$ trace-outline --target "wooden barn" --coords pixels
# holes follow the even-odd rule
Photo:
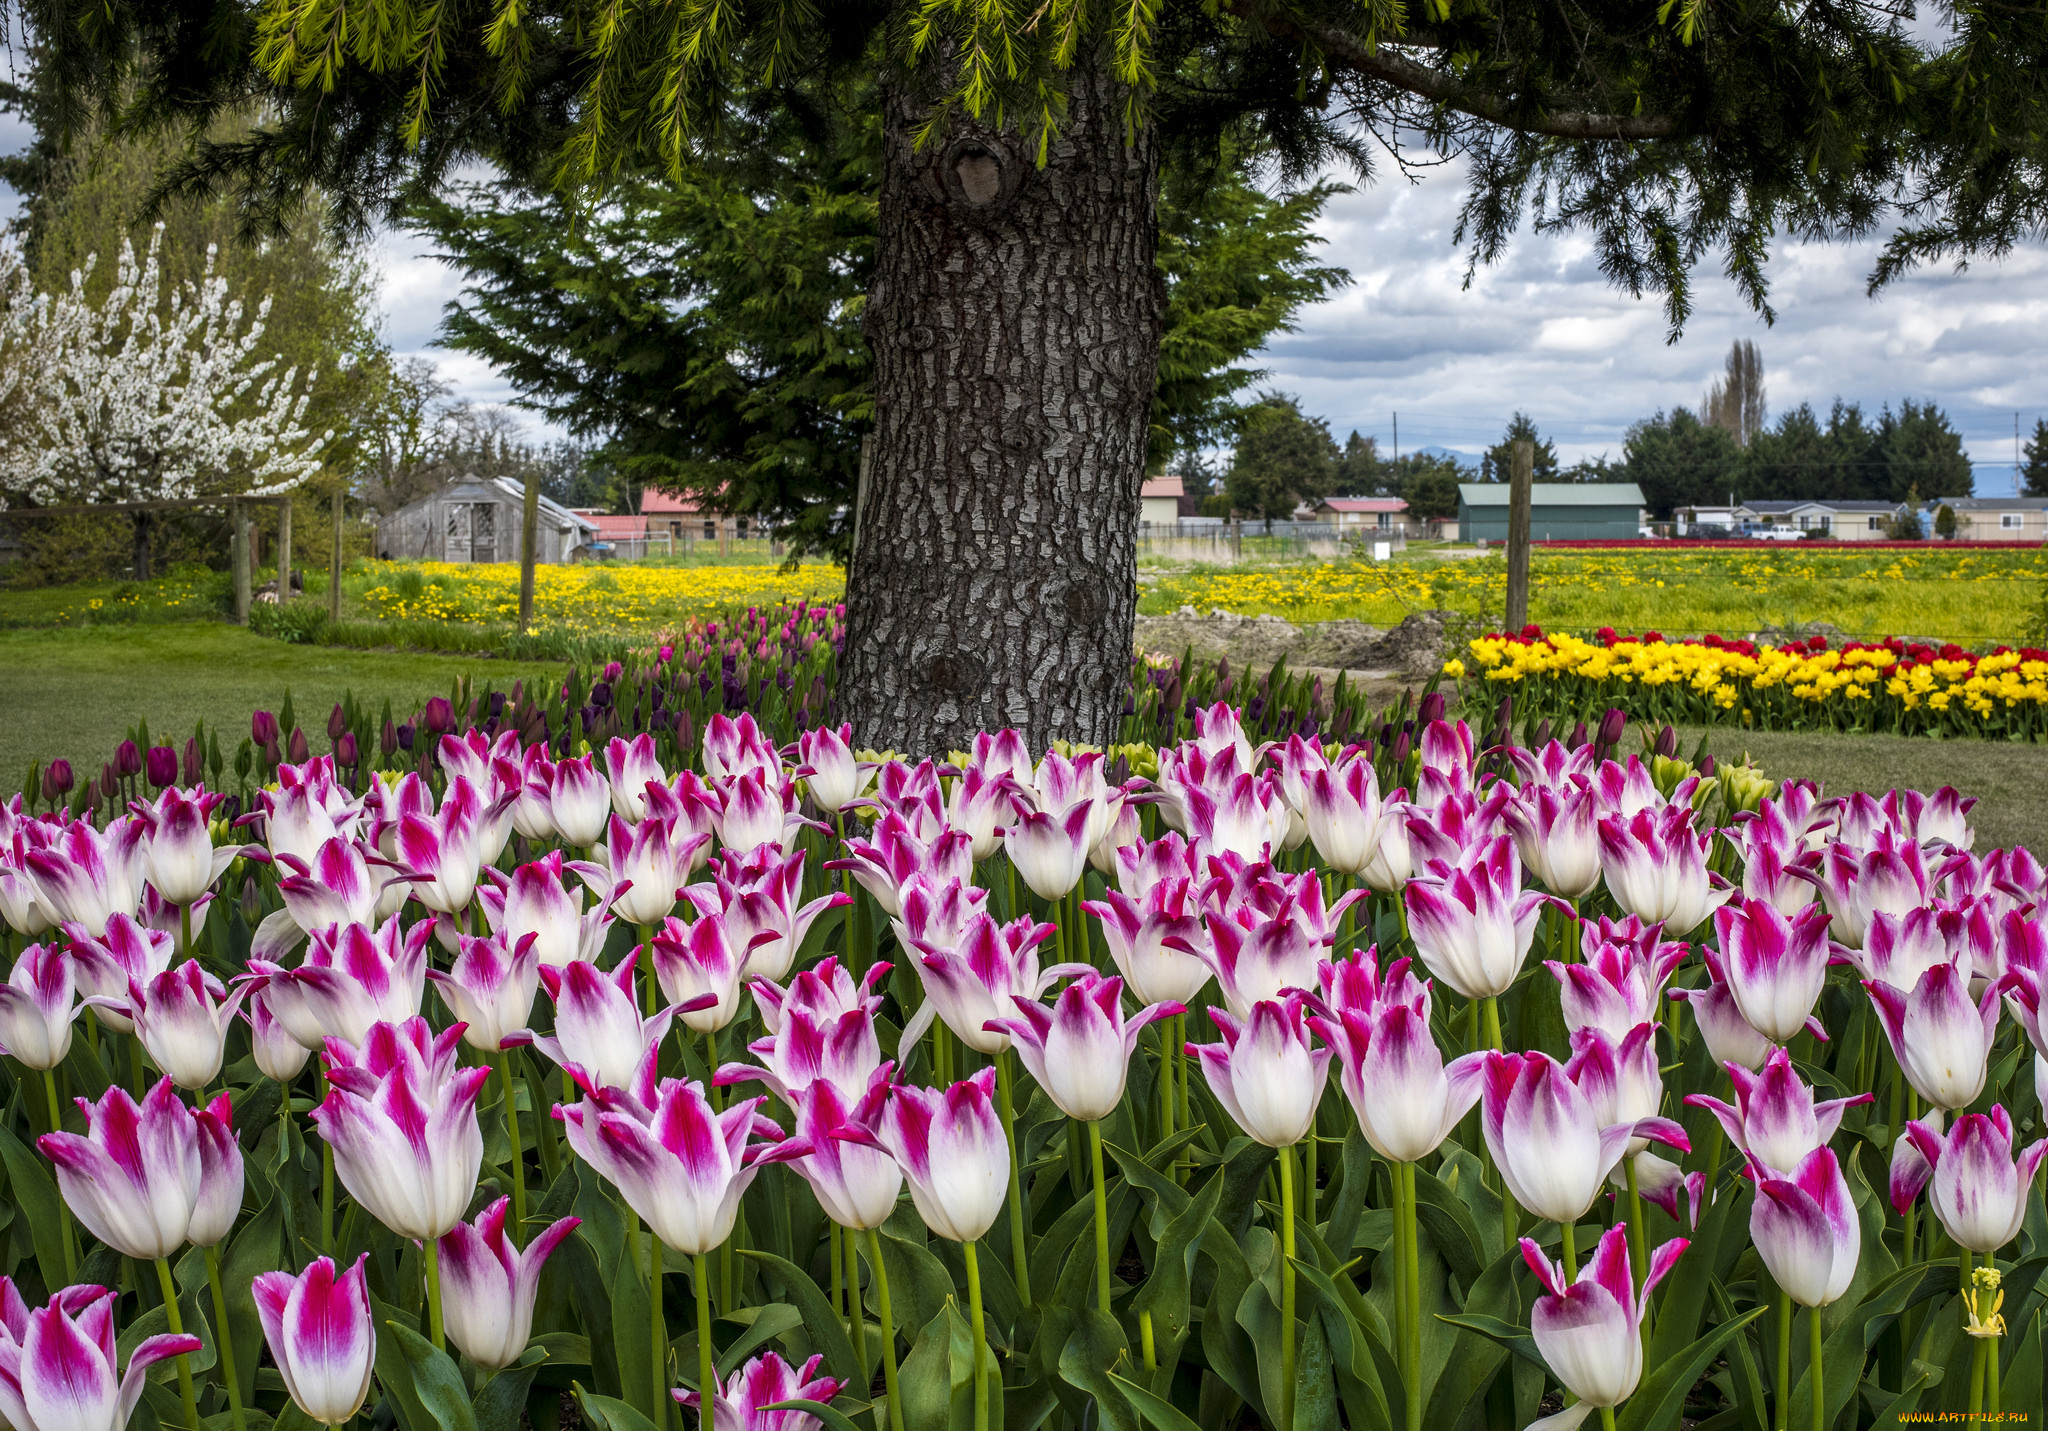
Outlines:
[[[524,500],[523,486],[510,478],[456,478],[437,491],[379,518],[377,554],[387,560],[431,560],[453,562],[519,562]],[[539,501],[536,562],[556,565],[581,559],[598,530],[591,518],[568,510],[543,496]]]

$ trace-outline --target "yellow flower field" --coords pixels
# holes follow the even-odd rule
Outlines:
[[[2038,547],[1857,551],[1848,546],[1801,543],[1770,550],[1674,548],[1646,542],[1640,549],[1538,549],[1531,557],[1531,620],[1547,629],[1650,631],[1741,636],[1768,626],[1788,628],[1826,621],[1850,637],[1875,640],[1898,634],[1970,643],[2038,641],[2025,624],[2048,577],[2048,553]],[[1245,615],[1272,614],[1297,622],[1350,618],[1391,625],[1413,611],[1441,608],[1499,619],[1505,599],[1505,557],[1453,560],[1418,555],[1386,564],[1357,561],[1192,570],[1152,574],[1141,596],[1140,612],[1159,615],[1189,604],[1203,611],[1218,607]]]
[[[830,565],[809,565],[789,574],[770,564],[686,566],[543,566],[536,568],[535,615],[537,628],[563,632],[656,631],[691,617],[741,607],[799,600],[837,601],[844,591],[844,571]],[[355,580],[354,599],[360,615],[373,619],[504,625],[517,619],[519,600],[519,567],[508,563],[482,565],[427,562],[373,562]]]

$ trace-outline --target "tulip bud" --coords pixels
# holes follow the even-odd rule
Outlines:
[[[120,777],[113,764],[104,764],[98,787],[99,797],[111,802],[117,801],[121,796]]]
[[[1585,747],[1589,741],[1588,727],[1585,721],[1581,720],[1575,724],[1572,733],[1565,743],[1568,750],[1575,751]]]
[[[1427,726],[1443,719],[1447,705],[1446,699],[1441,692],[1433,691],[1424,696],[1418,704],[1416,718],[1416,724],[1423,726]]]
[[[256,745],[261,746],[277,739],[280,733],[279,721],[271,711],[259,710],[253,713],[251,723],[251,739]]]
[[[303,728],[294,727],[288,738],[287,749],[290,761],[294,764],[302,764],[310,759],[309,745]]]
[[[1627,722],[1627,714],[1618,708],[1611,708],[1602,716],[1599,727],[1598,743],[1605,747],[1611,748],[1617,744],[1626,732]]]
[[[199,784],[204,777],[205,767],[204,755],[196,736],[188,738],[184,749],[182,763],[183,783],[189,786]]]
[[[1675,728],[1666,723],[1661,729],[1654,743],[1654,755],[1668,759],[1675,758],[1678,747],[1678,737]]]
[[[347,722],[342,705],[337,703],[333,708],[327,722],[327,730],[330,740],[338,740],[347,727]]]
[[[1532,748],[1539,749],[1550,744],[1552,739],[1550,722],[1547,717],[1540,721],[1531,734],[1530,743]]]
[[[178,758],[174,747],[150,747],[144,759],[144,769],[147,782],[154,788],[161,789],[176,783],[178,776]]]
[[[344,732],[335,743],[335,758],[338,765],[346,769],[352,769],[358,764],[359,754],[357,739],[352,732]]]
[[[113,763],[113,767],[118,777],[126,778],[141,773],[143,766],[141,753],[135,741],[131,740],[123,740],[117,748]]]
[[[384,723],[381,735],[381,748],[383,753],[388,756],[394,754],[399,748],[399,738],[397,732],[397,728],[393,722],[387,719]]]
[[[62,758],[56,758],[51,761],[44,774],[43,781],[45,798],[54,801],[73,789],[75,781],[73,769],[69,761]]]
[[[399,750],[410,751],[414,748],[415,732],[414,726],[408,723],[397,725],[395,734],[396,746]]]
[[[421,722],[430,733],[438,735],[453,731],[455,724],[455,713],[452,705],[445,697],[435,697],[427,701]]]

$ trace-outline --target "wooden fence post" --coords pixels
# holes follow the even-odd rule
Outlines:
[[[1521,630],[1528,622],[1529,570],[1531,526],[1533,443],[1525,440],[1513,443],[1507,542],[1507,585],[1504,630],[1511,633]]]
[[[538,468],[530,466],[526,476],[523,496],[519,617],[518,630],[523,635],[531,629],[534,603],[539,490]]]
[[[277,597],[280,602],[288,601],[291,597],[290,576],[292,557],[292,499],[288,493],[278,503],[279,532],[277,546]]]
[[[339,622],[342,611],[342,574],[344,563],[344,488],[337,486],[332,499],[332,554],[330,562],[329,591],[329,620]]]
[[[243,504],[238,500],[230,503],[231,549],[231,561],[235,622],[247,626],[251,605],[251,559],[249,526]]]

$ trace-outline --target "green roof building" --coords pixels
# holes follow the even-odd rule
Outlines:
[[[1644,498],[1634,483],[1531,483],[1531,537],[1532,541],[1632,539],[1639,538],[1644,519]],[[1509,484],[1460,483],[1459,488],[1459,537],[1466,541],[1505,542],[1508,536]]]

